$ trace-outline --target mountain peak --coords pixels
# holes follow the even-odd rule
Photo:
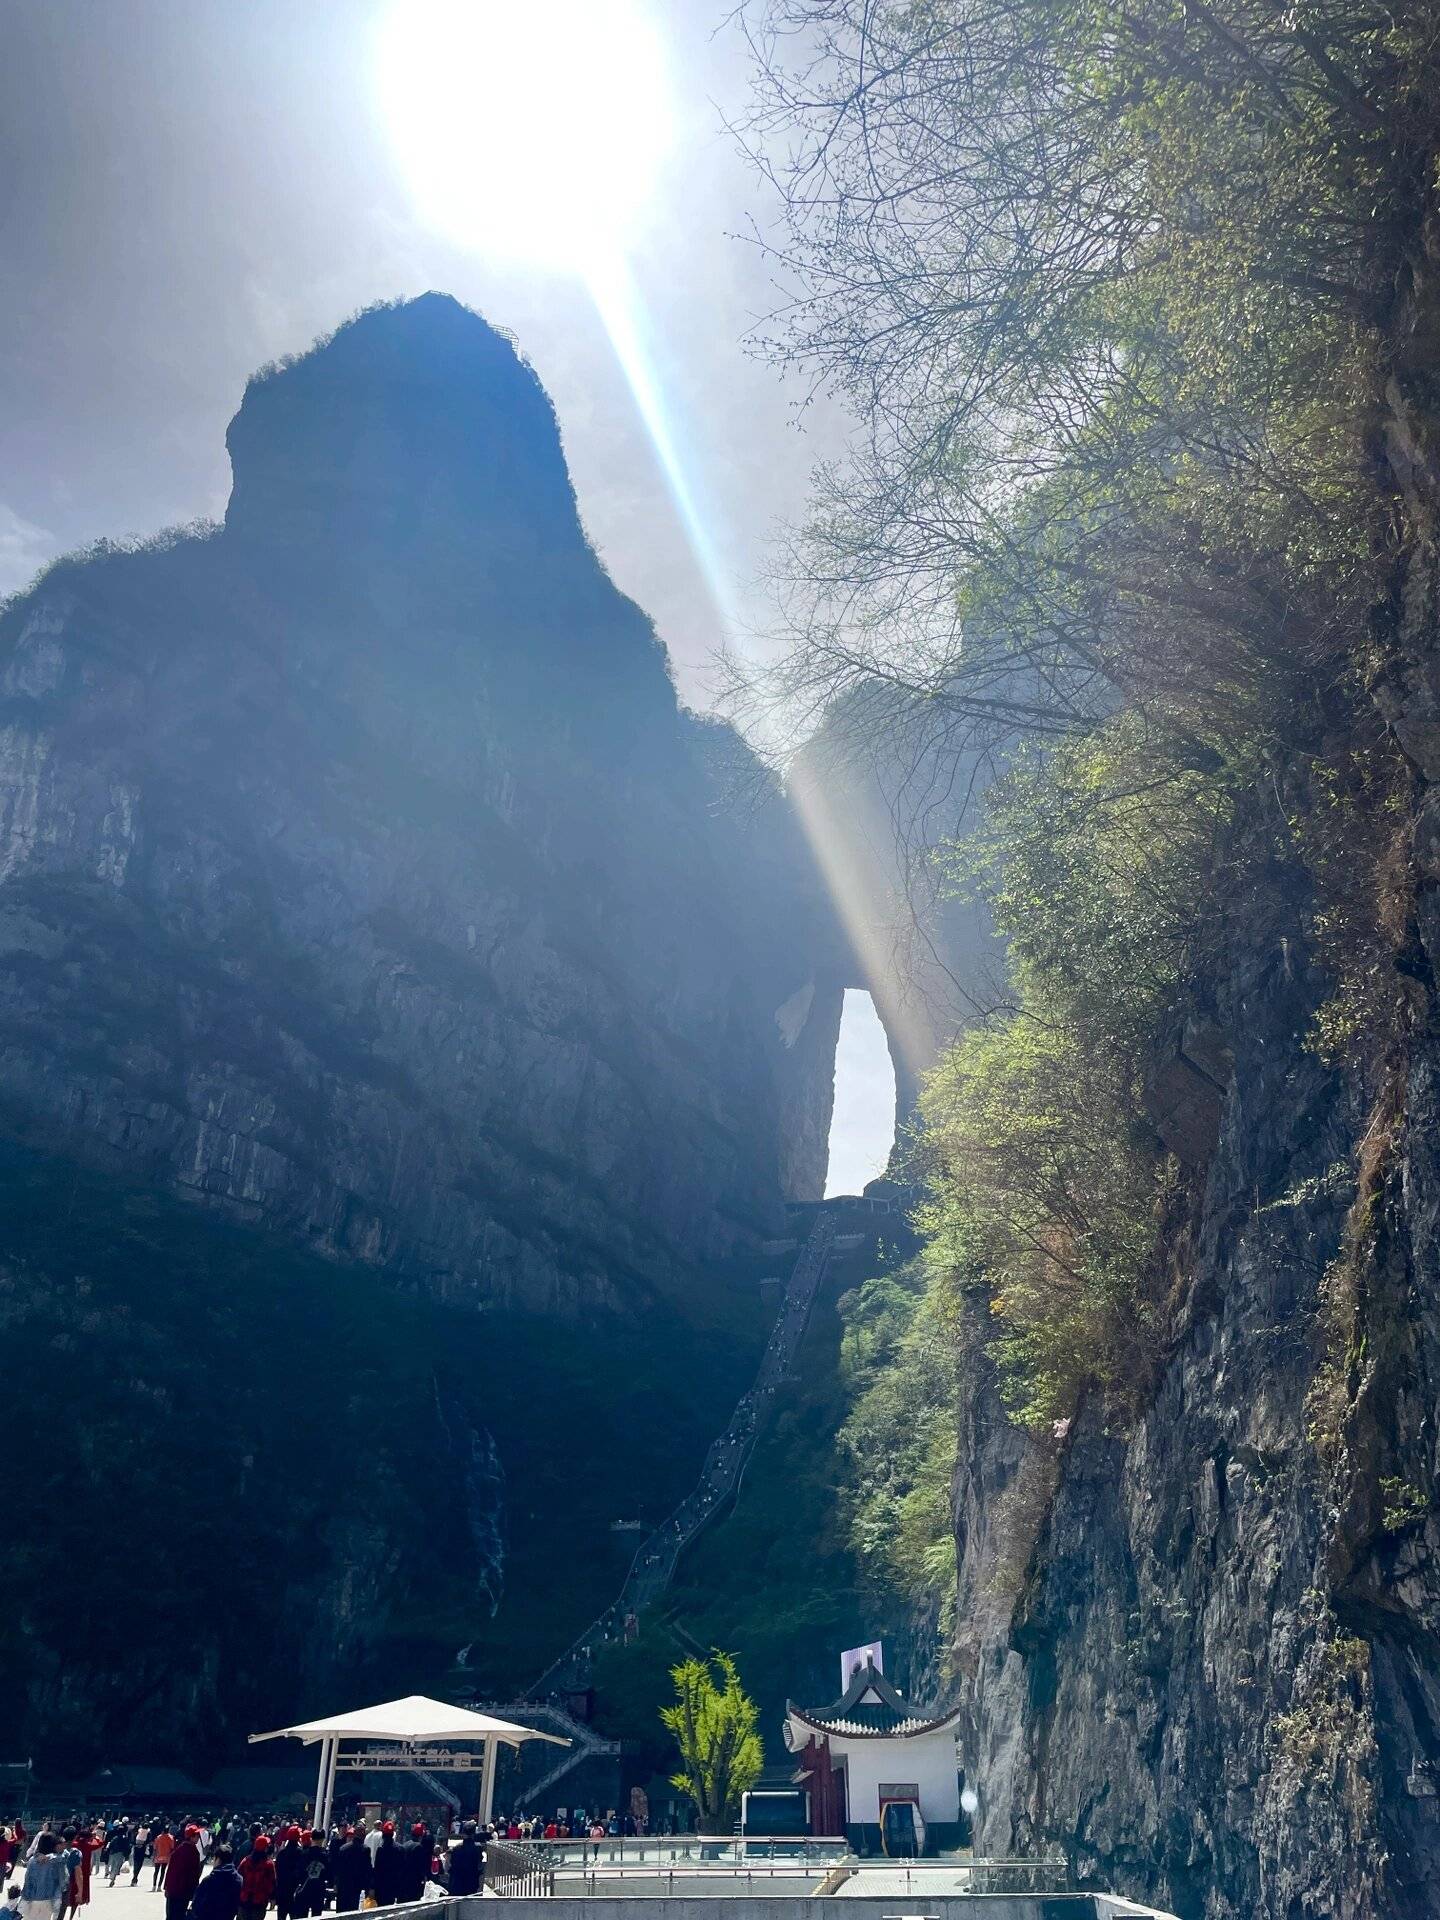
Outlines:
[[[399,547],[473,545],[522,561],[540,541],[547,553],[585,546],[555,414],[538,379],[509,336],[447,294],[431,291],[414,300],[369,308],[295,358],[270,366],[252,378],[226,436],[234,479],[225,530],[246,542],[324,550],[342,540],[351,555]]]

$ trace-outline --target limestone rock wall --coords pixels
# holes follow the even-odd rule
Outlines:
[[[1432,1914],[1439,1867],[1440,1647],[1436,1576],[1434,1383],[1440,1370],[1440,1320],[1434,1307],[1436,1055],[1432,1038],[1414,1053],[1392,1169],[1372,1195],[1375,1260],[1360,1268],[1345,1257],[1344,1229],[1366,1169],[1377,1163],[1371,1098],[1321,1063],[1304,1041],[1325,986],[1293,931],[1303,916],[1283,891],[1255,907],[1252,944],[1236,956],[1222,1021],[1234,1060],[1178,1337],[1146,1413],[1132,1432],[1109,1432],[1093,1410],[1041,1447],[1021,1439],[986,1389],[963,1412],[956,1499],[960,1570],[958,1662],[968,1717],[964,1740],[982,1795],[976,1847],[991,1854],[1058,1848],[1085,1874],[1197,1920]]]
[[[254,380],[228,436],[236,477],[225,527],[143,552],[102,552],[56,567],[0,621],[0,1085],[14,1135],[156,1181],[332,1256],[364,1260],[453,1297],[572,1306],[633,1298],[773,1229],[780,1196],[775,1008],[809,963],[749,945],[708,781],[649,623],[613,586],[583,538],[548,401],[510,342],[451,301],[435,297],[363,316],[304,359]]]

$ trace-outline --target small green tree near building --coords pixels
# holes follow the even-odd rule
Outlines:
[[[688,1795],[696,1806],[702,1831],[719,1832],[738,1808],[741,1797],[758,1779],[765,1764],[756,1704],[743,1690],[734,1656],[714,1649],[710,1660],[689,1659],[670,1670],[677,1694],[676,1704],[660,1710],[660,1717],[676,1740],[681,1756],[681,1770],[671,1776],[671,1784]]]

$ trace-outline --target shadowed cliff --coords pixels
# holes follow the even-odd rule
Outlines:
[[[780,797],[745,823],[721,808],[716,761],[746,760],[738,741],[680,711],[651,625],[613,585],[583,535],[548,399],[510,341],[452,301],[436,296],[363,315],[299,360],[252,380],[229,434],[235,488],[224,527],[64,560],[0,614],[0,1178],[10,1204],[0,1251],[4,1337],[22,1361],[22,1426],[46,1442],[11,1519],[26,1548],[4,1572],[16,1748],[62,1758],[214,1757],[260,1719],[274,1672],[285,1673],[284,1710],[325,1709],[360,1686],[432,1686],[467,1640],[477,1683],[502,1693],[538,1669],[596,1609],[616,1577],[611,1518],[666,1511],[721,1423],[765,1333],[759,1244],[783,1222],[781,1004],[805,982],[825,915]],[[157,1542],[139,1573],[122,1546],[134,1534]]]
[[[581,1307],[683,1285],[690,1262],[731,1252],[774,1225],[778,1203],[773,1007],[735,933],[738,875],[721,870],[709,794],[649,622],[614,588],[582,536],[549,403],[510,343],[448,298],[366,313],[302,360],[252,381],[229,435],[236,488],[222,532],[60,564],[0,624],[0,1058],[13,1133],[115,1172],[145,1166],[159,1184],[328,1254],[371,1261],[453,1298]]]

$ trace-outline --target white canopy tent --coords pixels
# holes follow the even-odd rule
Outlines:
[[[486,1821],[492,1816],[497,1754],[501,1743],[516,1748],[531,1740],[569,1746],[568,1739],[416,1694],[370,1707],[249,1736],[250,1744],[287,1736],[320,1745],[320,1762],[315,1803],[315,1825],[328,1826],[332,1813],[337,1770],[391,1770],[480,1771],[479,1817]],[[479,1744],[479,1753],[455,1751],[457,1743]],[[370,1743],[341,1754],[342,1741]]]

